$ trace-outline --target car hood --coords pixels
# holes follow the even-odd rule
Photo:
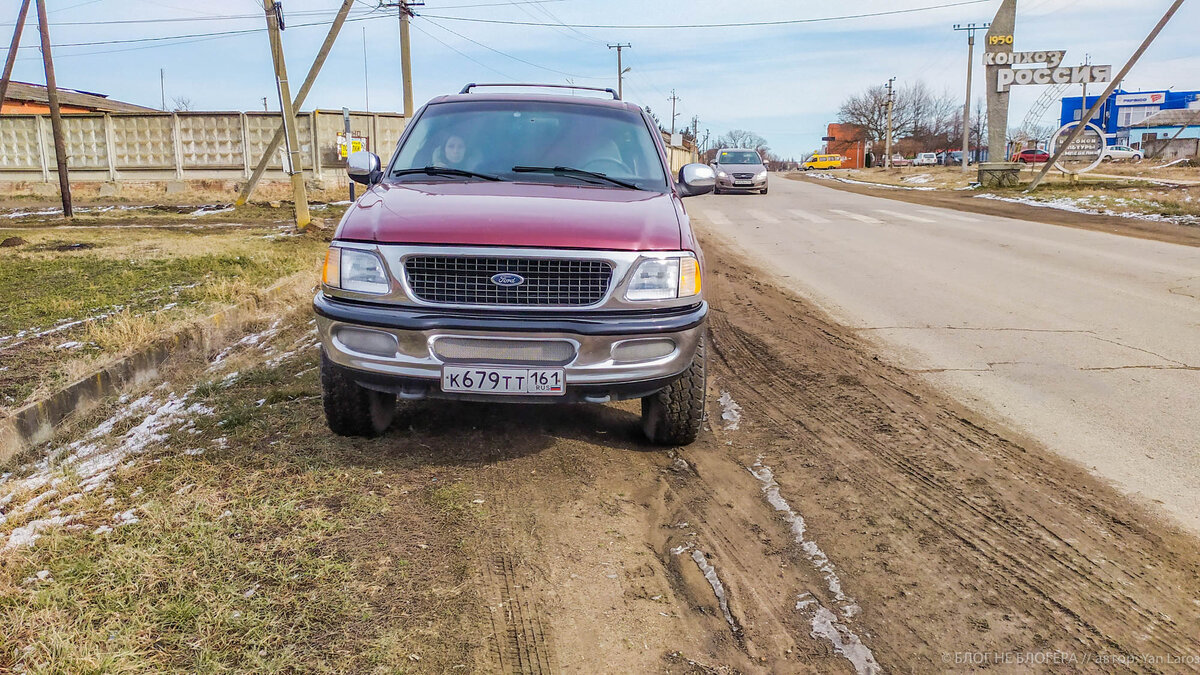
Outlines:
[[[512,182],[450,181],[431,183],[383,183],[372,188],[347,212],[334,238],[367,242],[631,250],[677,250],[682,247],[678,199],[672,193],[556,184]]]
[[[761,164],[717,164],[717,168],[722,171],[728,172],[749,173],[756,173],[765,170],[765,166]]]

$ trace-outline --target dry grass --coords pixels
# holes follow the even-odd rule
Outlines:
[[[32,549],[0,550],[0,671],[157,673],[164,672],[471,672],[483,631],[473,584],[476,515],[454,470],[421,461],[407,452],[417,441],[398,436],[370,441],[335,438],[324,428],[307,309],[292,307],[290,314],[265,306],[260,318],[241,327],[249,331],[269,326],[283,313],[285,331],[275,336],[268,352],[246,347],[213,369],[206,358],[238,338],[238,331],[175,364],[167,390],[150,390],[157,395],[192,389],[187,400],[212,411],[192,418],[193,434],[176,428],[119,467],[108,485],[64,507],[82,528],[48,530]],[[141,522],[94,535],[94,528],[113,524],[112,514],[133,508]],[[79,423],[81,433],[120,409],[117,403]],[[2,529],[49,514],[52,500]],[[141,419],[134,415],[100,443],[112,442]],[[68,494],[75,482],[65,470],[58,494]],[[36,580],[43,569],[51,580]]]

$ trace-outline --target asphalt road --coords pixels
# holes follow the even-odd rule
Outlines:
[[[830,189],[813,180],[794,181],[773,175],[769,195],[711,195],[690,200],[687,207],[702,233],[734,243],[790,289],[813,301],[878,346],[883,357],[905,369],[919,372],[968,407],[998,420],[1083,466],[1193,531],[1200,532],[1200,249],[1091,231],[929,207]]]

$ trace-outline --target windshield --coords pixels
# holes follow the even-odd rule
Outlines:
[[[506,180],[548,182],[622,189],[629,188],[579,173],[529,171],[529,167],[563,167],[602,174],[640,189],[666,192],[669,188],[654,140],[641,116],[634,111],[590,105],[536,101],[471,101],[430,105],[419,118],[387,172],[398,181],[418,182],[471,180],[470,176],[442,173],[432,175],[418,171],[431,166],[444,167]],[[396,177],[396,173],[408,170],[419,170]]]
[[[722,151],[719,155],[717,162],[723,164],[761,164],[760,158],[755,151]]]

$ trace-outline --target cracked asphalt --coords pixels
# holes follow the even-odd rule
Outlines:
[[[876,346],[886,361],[921,375],[964,404],[1076,462],[1159,513],[1194,532],[1200,532],[1200,262],[1200,248],[1036,222],[918,205],[829,188],[810,180],[793,181],[773,176],[769,195],[713,195],[689,200],[689,211],[701,232],[739,248],[785,287],[804,295]]]

